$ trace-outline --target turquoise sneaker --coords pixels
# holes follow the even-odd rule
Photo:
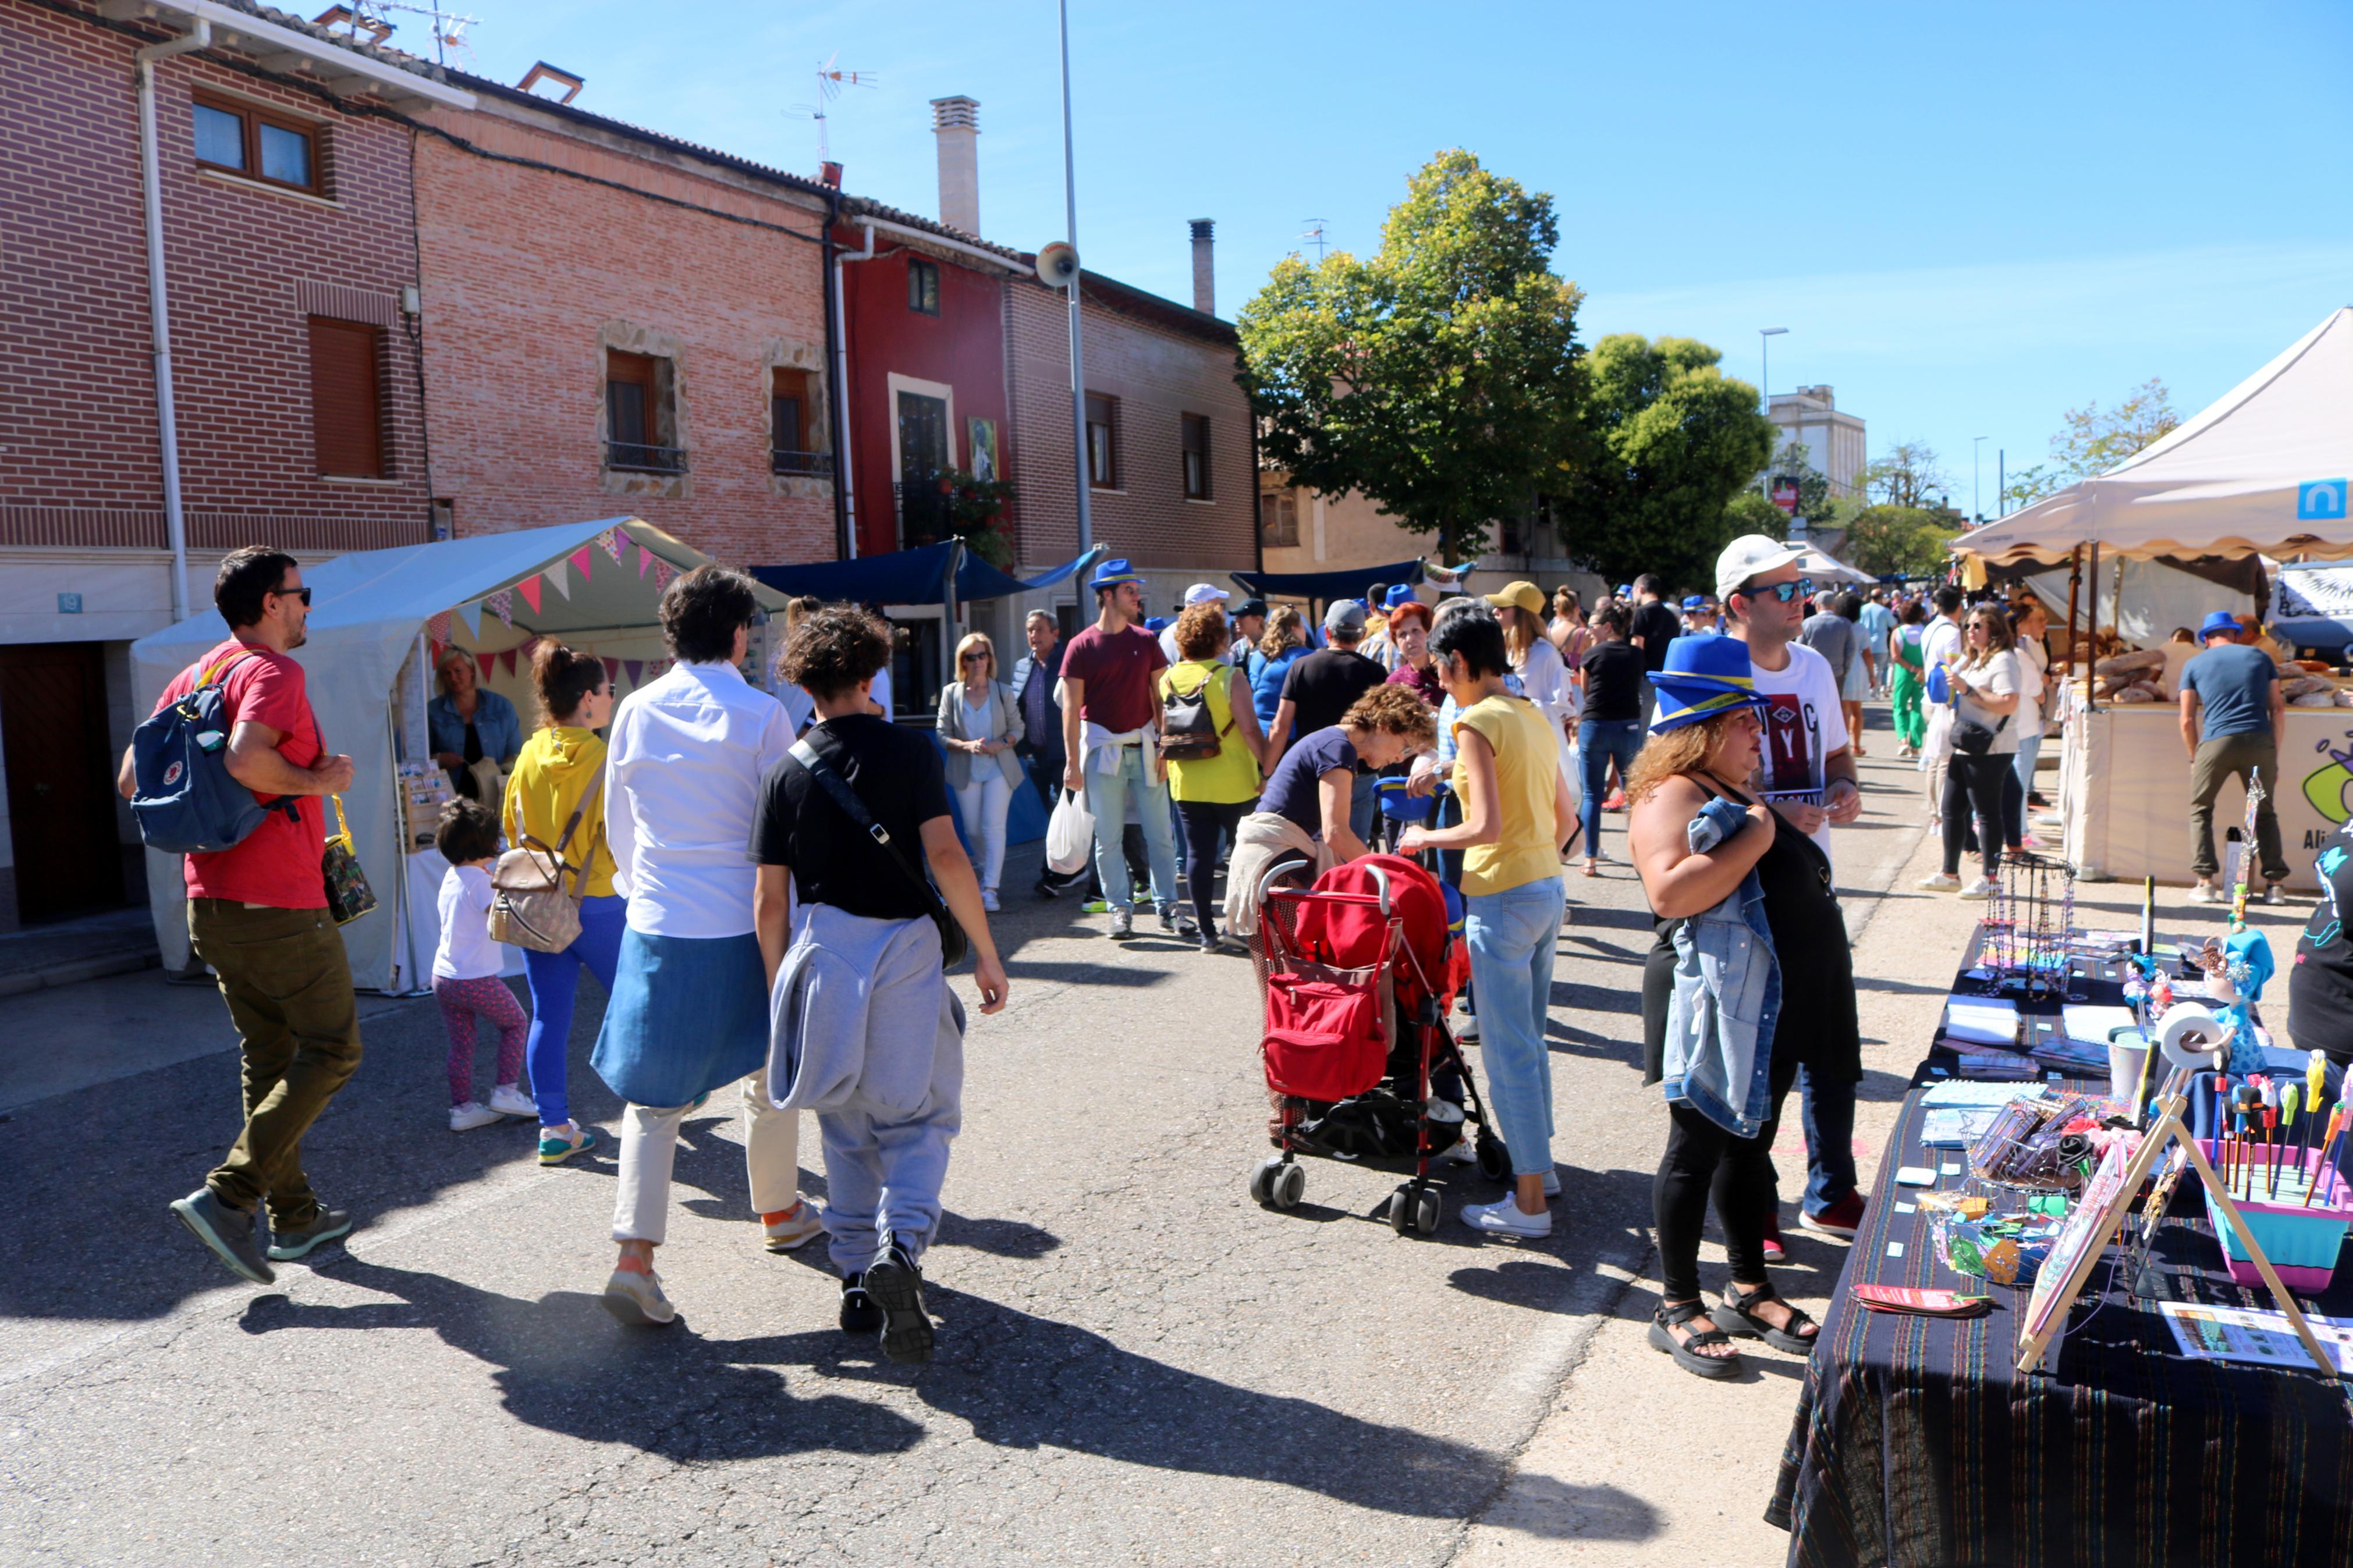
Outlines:
[[[538,1148],[538,1161],[543,1167],[559,1165],[576,1154],[595,1147],[598,1140],[594,1131],[569,1122],[565,1130],[542,1127]]]

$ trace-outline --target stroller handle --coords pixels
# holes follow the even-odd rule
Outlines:
[[[1258,891],[1260,903],[1263,904],[1276,889],[1275,885],[1278,879],[1295,873],[1303,867],[1312,867],[1313,863],[1302,856],[1293,854],[1271,864],[1261,878]]]
[[[1378,895],[1380,914],[1386,918],[1391,914],[1391,902],[1389,893],[1389,879],[1388,874],[1378,866],[1367,865],[1365,868],[1375,879]]]

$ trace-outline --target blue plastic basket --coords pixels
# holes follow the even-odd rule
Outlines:
[[[1414,796],[1409,794],[1409,779],[1385,776],[1377,783],[1377,797],[1381,814],[1391,820],[1407,823],[1426,823],[1431,818],[1436,803],[1434,795]]]

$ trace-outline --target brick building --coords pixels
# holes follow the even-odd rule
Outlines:
[[[724,562],[747,565],[833,558],[837,540],[822,236],[833,194],[821,184],[490,81],[452,73],[475,96],[474,107],[426,112],[417,143],[417,246],[423,269],[422,334],[438,523],[451,534],[473,534],[625,513],[638,515]]]
[[[265,542],[310,558],[427,538],[428,499],[414,319],[405,307],[417,288],[407,129],[382,109],[470,100],[419,64],[270,11],[113,1],[0,0],[0,210],[9,239],[0,297],[0,394],[11,414],[0,454],[0,741],[5,742],[8,831],[0,837],[0,927],[141,898],[143,872],[134,831],[110,786],[132,720],[127,644],[174,620],[174,500],[185,545],[179,612],[211,615],[210,579],[220,552]],[[153,356],[138,54],[203,26],[199,48],[149,57],[169,375]],[[176,439],[166,442],[160,412],[167,388]]]

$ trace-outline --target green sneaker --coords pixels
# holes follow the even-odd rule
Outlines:
[[[543,1167],[559,1165],[576,1154],[596,1146],[597,1139],[594,1131],[575,1123],[567,1123],[565,1129],[541,1128],[538,1147],[538,1161]]]
[[[1110,908],[1108,901],[1102,899],[1089,900],[1082,905],[1082,912],[1090,914],[1101,914],[1108,911]]]

